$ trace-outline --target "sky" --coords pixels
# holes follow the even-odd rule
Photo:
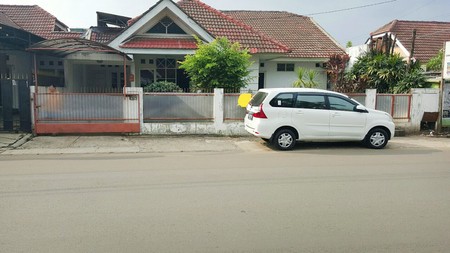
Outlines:
[[[205,3],[219,10],[262,10],[285,11],[311,17],[344,47],[349,40],[354,45],[363,44],[371,32],[395,19],[402,20],[429,21],[439,21],[450,22],[450,0],[444,0],[324,0],[318,1],[292,0],[201,0]],[[51,0],[0,0],[0,4],[29,5],[38,5],[55,16],[65,24],[72,28],[87,28],[96,25],[96,11],[131,17],[138,16],[155,4],[157,0]]]

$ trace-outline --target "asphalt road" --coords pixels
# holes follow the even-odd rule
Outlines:
[[[303,144],[292,152],[277,152],[254,143],[246,145],[259,145],[256,150],[248,146],[241,150],[221,152],[114,154],[78,155],[0,156],[0,252],[316,252],[448,252],[450,245],[450,149],[418,146],[394,145],[384,150],[369,150],[353,144]]]

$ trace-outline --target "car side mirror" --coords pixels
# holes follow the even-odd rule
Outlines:
[[[365,107],[361,105],[357,105],[356,107],[355,105],[355,111],[357,112],[364,113],[368,113],[368,111]]]

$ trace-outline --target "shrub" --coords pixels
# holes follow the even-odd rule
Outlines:
[[[163,81],[159,81],[150,84],[143,87],[144,92],[182,92],[182,89],[176,84],[172,82]]]

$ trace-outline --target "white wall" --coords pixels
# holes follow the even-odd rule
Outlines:
[[[254,54],[250,60],[252,63],[252,64],[249,69],[250,71],[250,72],[249,76],[250,80],[246,88],[244,89],[253,90],[255,91],[258,90],[258,84],[260,69],[259,64],[260,66],[260,60],[259,56],[255,55]]]
[[[306,69],[311,69],[317,72],[315,80],[320,85],[316,88],[323,89],[327,89],[327,75],[325,70],[321,67],[316,67],[316,62],[295,62],[273,61],[264,62],[264,67],[259,68],[260,73],[265,73],[265,88],[272,88],[293,87],[293,83],[297,80],[297,75],[295,71],[291,72],[285,72],[277,71],[277,63],[295,63],[295,70],[300,67]]]
[[[409,122],[400,121],[396,122],[396,126],[404,129],[408,133],[416,133],[420,131],[421,121],[425,112],[439,112],[439,89],[412,89],[411,94],[412,92],[411,111],[411,118]]]
[[[357,60],[357,58],[369,51],[369,47],[367,44],[363,44],[365,45],[362,45],[350,47],[346,49],[346,53],[350,56],[350,58],[347,69],[351,69],[354,64]]]
[[[445,79],[450,79],[450,41],[447,41],[445,45],[445,57],[443,69],[443,74]]]

